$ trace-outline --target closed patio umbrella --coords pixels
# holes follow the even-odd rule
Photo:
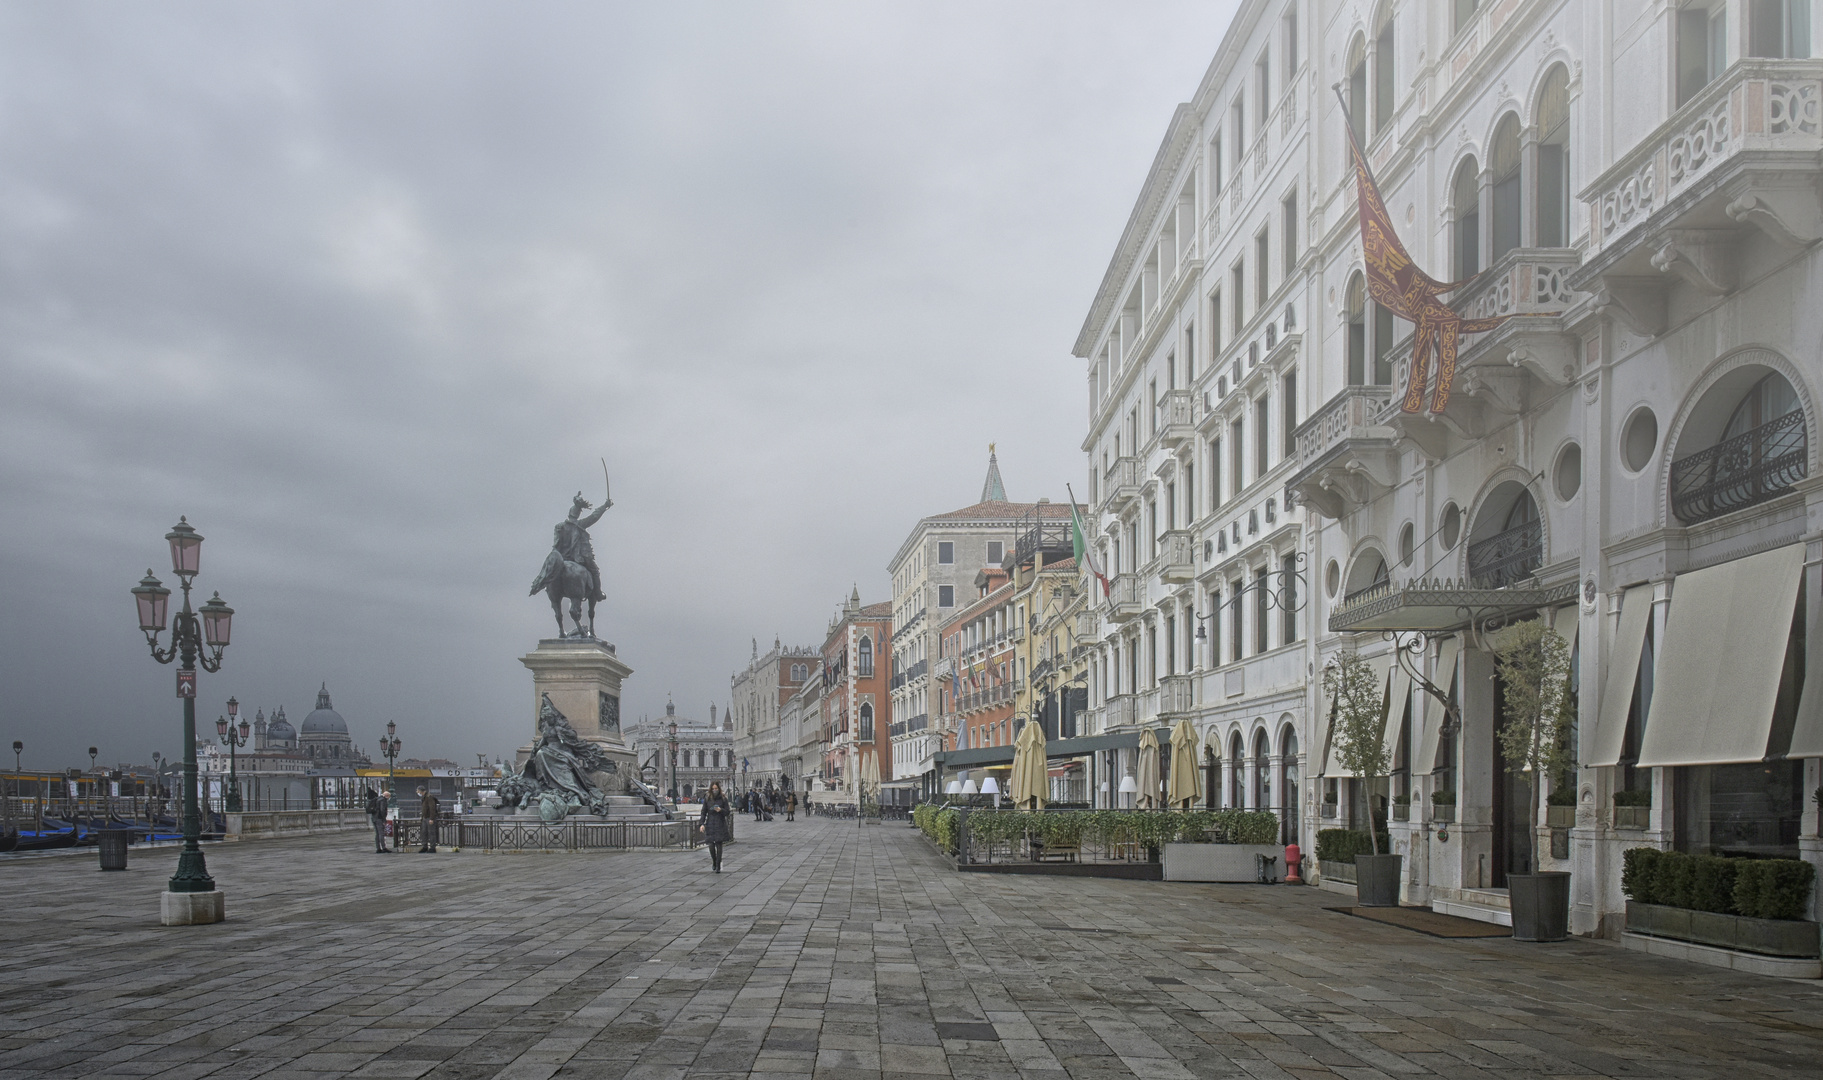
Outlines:
[[[1014,805],[1021,809],[1042,809],[1047,802],[1046,739],[1042,724],[1028,721],[1021,731],[1016,742],[1010,784]]]
[[[1150,727],[1142,731],[1139,742],[1137,769],[1137,781],[1136,808],[1155,809],[1159,806],[1160,784],[1160,753],[1158,741],[1154,732]]]
[[[1170,739],[1172,752],[1169,782],[1169,802],[1172,807],[1186,808],[1201,796],[1197,755],[1199,740],[1190,719],[1186,717],[1179,721],[1172,731]]]

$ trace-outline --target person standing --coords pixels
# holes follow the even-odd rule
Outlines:
[[[421,846],[418,853],[435,853],[437,844],[437,817],[439,806],[439,799],[434,795],[429,793],[425,785],[420,785],[417,789],[420,800]]]
[[[711,855],[713,872],[720,873],[724,845],[732,834],[732,817],[733,809],[718,783],[713,783],[703,803],[702,824],[704,838]]]
[[[385,831],[388,797],[376,789],[369,789],[365,805],[365,809],[373,827],[376,853],[389,853],[385,841]]]
[[[785,821],[790,822],[795,821],[795,812],[797,801],[795,790],[786,791],[784,806],[786,816]]]

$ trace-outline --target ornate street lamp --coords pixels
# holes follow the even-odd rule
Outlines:
[[[679,799],[679,791],[677,775],[678,759],[678,725],[673,720],[668,726],[671,779],[669,795],[675,804]]]
[[[387,721],[387,734],[381,738],[380,742],[382,755],[386,757],[389,763],[389,805],[397,806],[396,769],[396,759],[400,753],[401,742],[396,735],[396,721]]]
[[[183,823],[184,844],[176,872],[169,881],[168,892],[176,894],[208,893],[217,890],[199,845],[200,821],[196,795],[197,774],[195,712],[197,665],[212,673],[218,671],[229,642],[233,610],[215,594],[197,613],[189,603],[193,577],[199,572],[201,536],[182,518],[166,536],[172,558],[173,571],[180,579],[184,605],[170,625],[172,637],[169,649],[160,648],[158,639],[167,627],[167,610],[170,593],[149,570],[139,586],[133,588],[140,623],[154,660],[162,665],[180,661],[177,673],[177,696],[184,701],[184,770],[185,782]]]
[[[218,717],[216,725],[219,740],[230,749],[230,769],[229,788],[226,798],[226,808],[228,812],[239,812],[243,809],[238,788],[237,765],[237,749],[246,745],[251,729],[248,721],[241,718],[237,728],[233,722],[238,715],[238,701],[232,697],[227,702],[228,713],[226,717]]]

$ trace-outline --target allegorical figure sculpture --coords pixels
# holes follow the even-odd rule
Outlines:
[[[585,808],[594,813],[605,813],[608,794],[596,784],[592,774],[617,772],[617,765],[595,744],[582,739],[546,694],[542,699],[538,723],[538,740],[520,775],[507,780],[498,787],[504,807],[537,805],[544,820],[553,821]]]
[[[559,630],[559,637],[593,638],[595,605],[604,599],[601,575],[588,531],[612,505],[611,497],[604,497],[603,505],[586,514],[592,505],[578,492],[567,517],[555,527],[553,546],[529,592],[534,595],[543,589],[548,595]],[[573,635],[565,633],[561,605],[567,599],[570,605],[570,616],[575,628]],[[582,605],[586,601],[588,609],[586,626],[583,619]]]

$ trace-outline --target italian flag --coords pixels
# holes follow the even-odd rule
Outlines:
[[[1078,565],[1085,567],[1090,571],[1100,584],[1105,598],[1111,593],[1111,583],[1100,565],[1096,562],[1092,547],[1087,541],[1085,530],[1072,493],[1071,494],[1071,508],[1073,552]]]

